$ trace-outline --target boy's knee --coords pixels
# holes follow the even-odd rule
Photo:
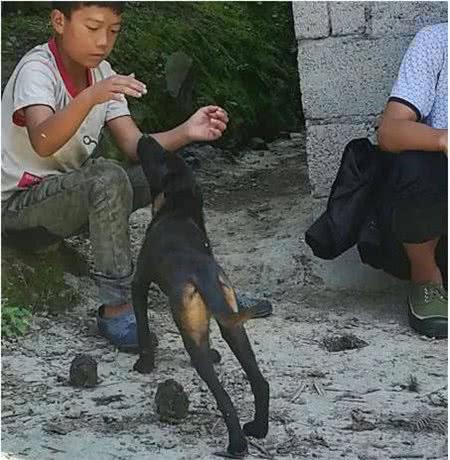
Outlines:
[[[132,191],[131,183],[127,174],[125,170],[119,165],[111,161],[107,161],[109,162],[105,162],[103,170],[101,176],[106,186],[110,187],[115,188],[131,195]]]
[[[107,160],[91,164],[89,173],[91,188],[91,194],[94,200],[102,200],[108,198],[109,200],[120,201],[121,205],[125,207],[131,212],[131,208],[133,196],[133,192],[131,184],[126,171],[119,165],[114,162]]]

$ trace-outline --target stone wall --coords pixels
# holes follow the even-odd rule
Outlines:
[[[298,50],[298,60],[302,101],[307,133],[307,153],[309,173],[313,196],[319,198],[327,196],[338,167],[344,146],[352,138],[374,136],[374,129],[377,117],[382,111],[396,77],[402,57],[415,33],[426,25],[447,21],[447,2],[308,2],[301,1],[292,3]]]

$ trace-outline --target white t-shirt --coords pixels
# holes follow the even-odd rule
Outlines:
[[[2,99],[2,124],[1,128],[2,140],[2,180],[1,185],[2,201],[6,199],[15,191],[23,190],[41,181],[45,176],[59,174],[77,169],[89,158],[98,142],[101,130],[107,121],[130,114],[126,100],[120,101],[110,101],[93,107],[75,134],[69,141],[50,157],[42,158],[33,149],[24,123],[23,108],[32,105],[47,105],[55,112],[62,110],[77,95],[76,90],[65,69],[53,38],[48,43],[34,48],[19,61],[5,88]],[[87,69],[87,77],[89,85],[115,74],[108,61],[102,61],[96,69]]]
[[[389,100],[402,102],[416,112],[417,119],[434,128],[444,129],[448,127],[448,23],[442,23],[426,27],[419,31],[410,45],[403,59],[396,82],[391,93]]]

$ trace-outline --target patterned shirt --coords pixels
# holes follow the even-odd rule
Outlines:
[[[398,76],[390,96],[389,100],[403,103],[415,111],[418,120],[434,128],[444,129],[448,128],[448,46],[447,42],[448,30],[448,23],[442,23],[426,27],[419,31],[411,43],[403,59]]]

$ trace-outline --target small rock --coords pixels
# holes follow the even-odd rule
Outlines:
[[[175,423],[185,418],[188,414],[189,400],[181,384],[172,379],[169,379],[159,384],[157,390],[155,398],[156,408],[157,412],[160,416],[160,420],[164,422]]]
[[[113,353],[103,354],[102,361],[105,362],[114,362],[116,359],[116,355]]]
[[[351,426],[347,428],[357,432],[361,431],[370,431],[376,429],[376,424],[371,421],[367,420],[362,412],[356,409],[357,410],[353,410],[351,414],[352,422]]]
[[[59,423],[47,422],[43,427],[44,431],[48,432],[49,433],[53,433],[61,435],[65,435],[69,432],[68,431],[63,425]]]
[[[365,347],[368,343],[352,334],[346,334],[336,337],[328,337],[323,339],[323,343],[326,349],[330,352],[335,352],[354,349]]]
[[[189,156],[185,158],[186,163],[193,169],[195,170],[199,168],[200,168],[201,164],[199,159],[196,157],[192,155],[189,155]]]
[[[82,412],[83,411],[79,408],[74,408],[69,410],[65,416],[70,419],[77,419],[81,418]]]
[[[262,139],[257,137],[253,137],[255,138],[250,139],[249,143],[249,147],[253,150],[267,150],[268,148],[266,142]]]
[[[74,359],[71,364],[70,369],[70,375],[69,380],[72,386],[91,387],[95,386],[98,382],[97,366],[97,362],[93,358],[88,355],[82,354],[78,354]]]

